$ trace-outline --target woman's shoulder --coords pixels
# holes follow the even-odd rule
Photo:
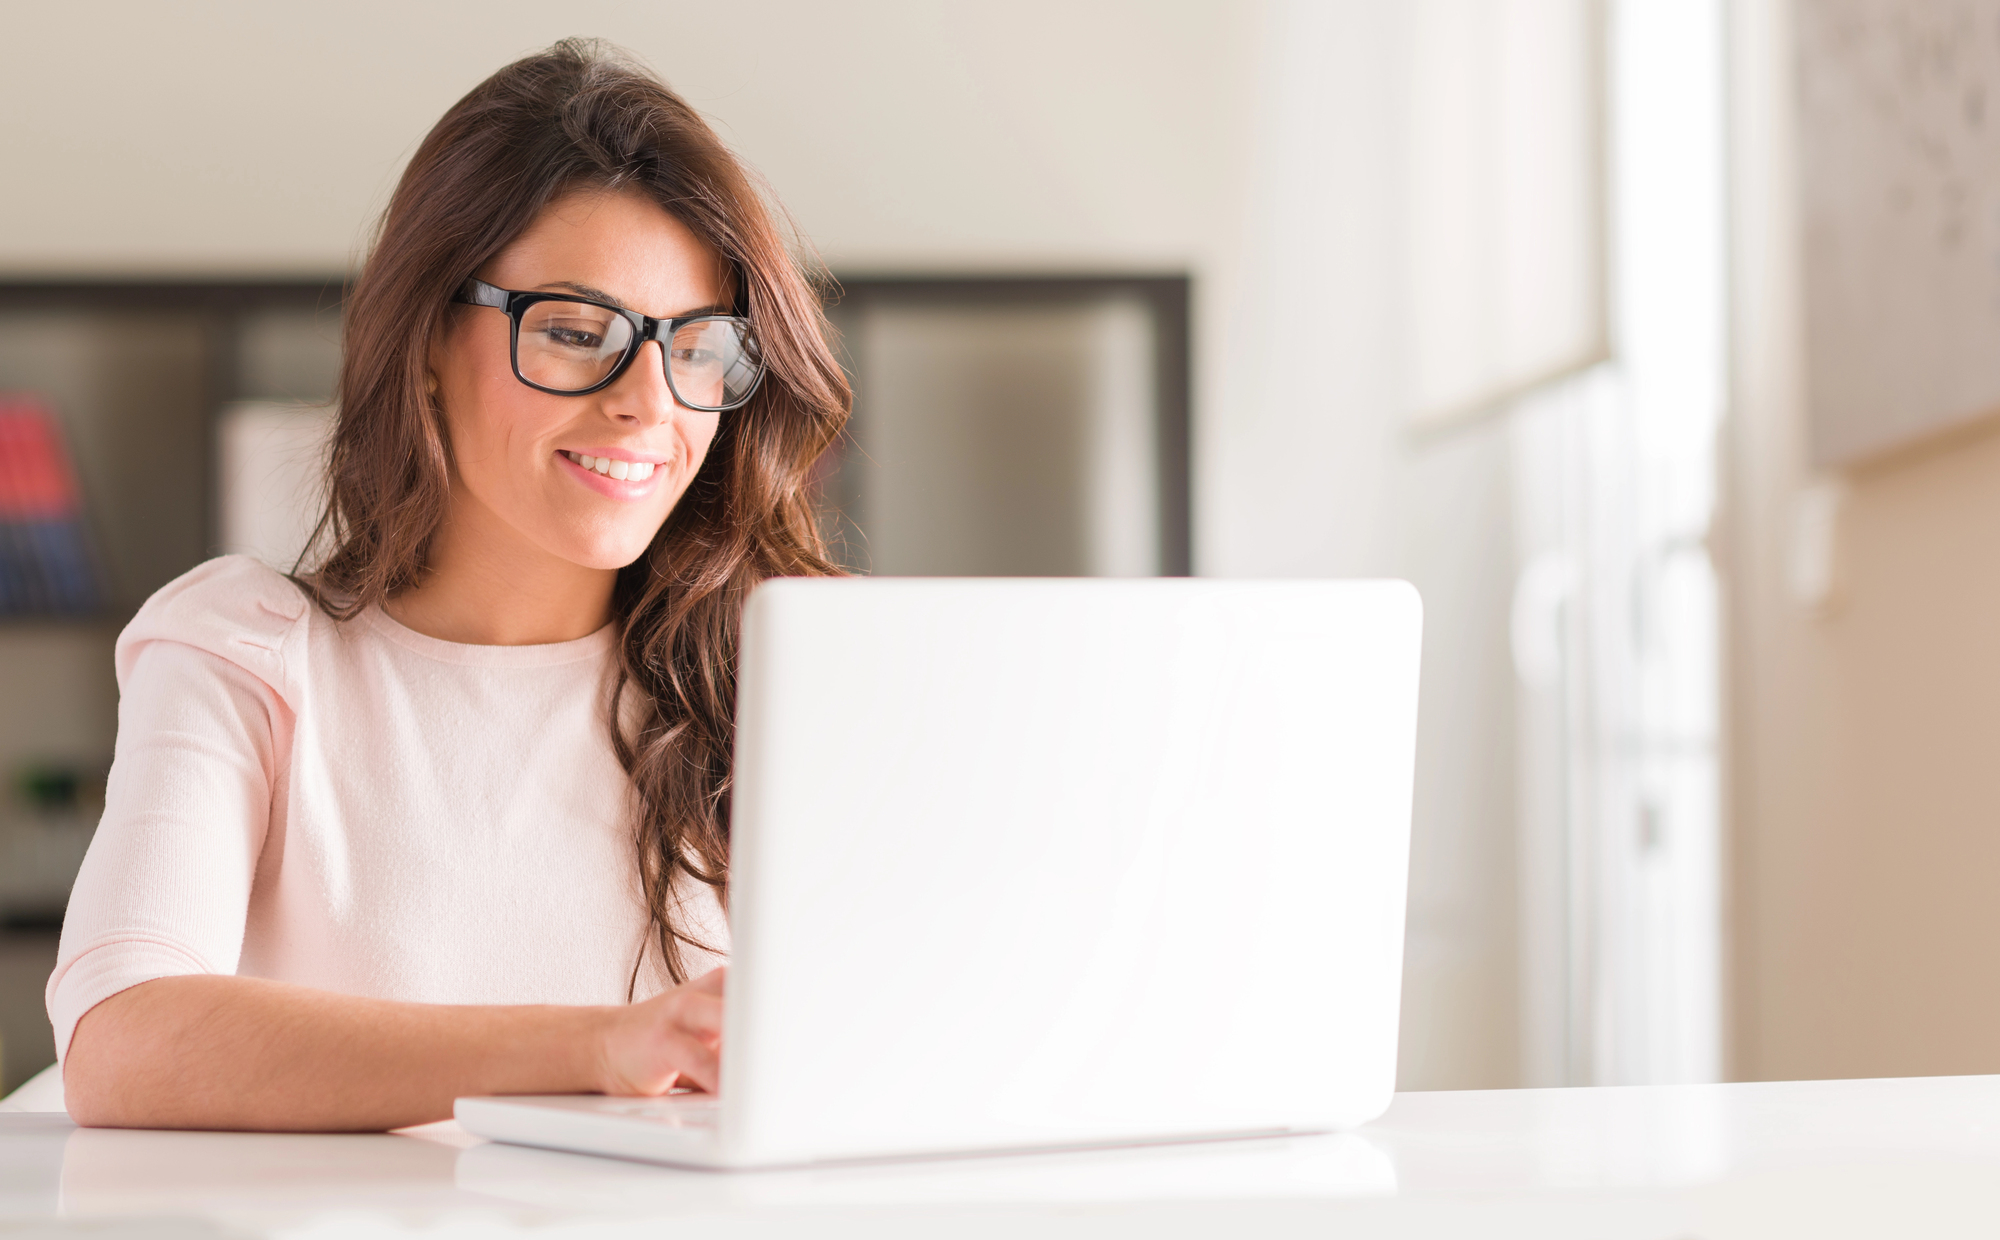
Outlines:
[[[314,606],[300,585],[250,556],[230,555],[208,560],[160,588],[145,603],[117,639],[116,668],[122,686],[140,652],[152,642],[172,642],[202,650],[245,668],[276,688],[283,689],[287,641],[307,622]]]

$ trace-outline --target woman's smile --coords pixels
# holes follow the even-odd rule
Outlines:
[[[667,457],[620,448],[594,448],[589,450],[559,450],[555,456],[567,472],[598,493],[617,500],[633,501],[649,497],[665,480],[668,473],[661,468],[667,463]]]

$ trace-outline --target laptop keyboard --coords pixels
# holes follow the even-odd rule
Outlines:
[[[720,1118],[720,1101],[710,1096],[678,1095],[655,1099],[640,1099],[598,1102],[593,1109],[671,1127],[692,1128],[713,1128]]]

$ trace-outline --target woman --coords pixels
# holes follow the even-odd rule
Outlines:
[[[155,594],[119,639],[120,731],[104,816],[74,891],[48,996],[71,1115],[90,1125],[378,1130],[441,1118],[460,1094],[715,1089],[722,995],[735,640],[744,595],[767,576],[832,573],[811,517],[808,471],[844,425],[850,400],[817,301],[741,167],[693,111],[643,69],[574,40],[504,68],[449,110],[410,161],[349,301],[320,568],[291,579],[237,556],[208,562]]]

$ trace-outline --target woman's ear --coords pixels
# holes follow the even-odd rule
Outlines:
[[[426,350],[426,363],[425,386],[427,394],[435,397],[441,388],[440,373],[444,370],[452,352],[453,338],[460,326],[460,320],[448,310],[445,321],[439,325]]]

